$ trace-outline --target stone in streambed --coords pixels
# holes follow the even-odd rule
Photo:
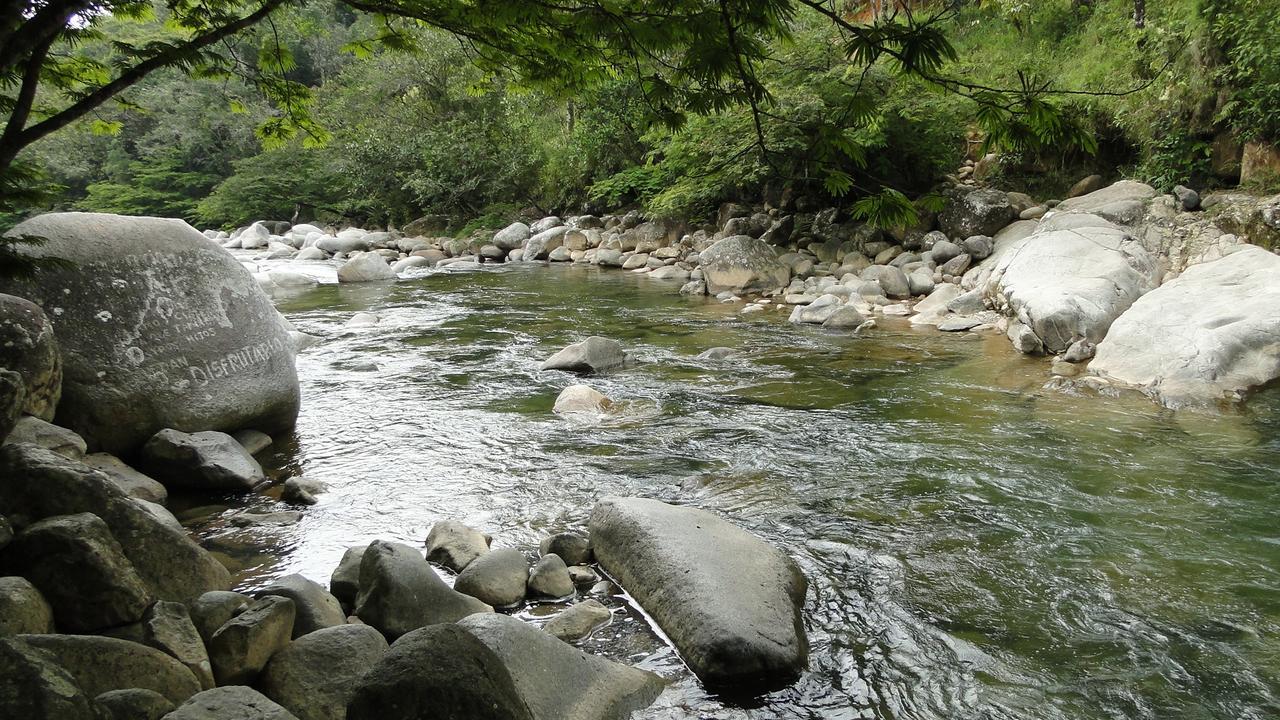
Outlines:
[[[85,456],[82,461],[85,465],[100,471],[118,487],[130,496],[162,505],[167,501],[168,493],[164,485],[130,466],[114,456],[106,453],[94,453]]]
[[[562,641],[571,642],[584,638],[597,628],[609,622],[612,616],[607,607],[595,600],[588,600],[574,605],[557,615],[544,626],[545,632]]]
[[[204,691],[192,697],[172,712],[165,716],[163,720],[298,720],[297,717],[256,690],[240,685],[233,685]]]
[[[454,584],[454,590],[469,595],[495,607],[509,607],[522,601],[526,593],[526,584],[529,578],[529,564],[522,552],[512,549],[499,549],[483,554],[470,563],[458,576]]]
[[[16,576],[0,577],[0,637],[22,634],[41,634],[54,632],[53,611],[38,589],[25,578]]]
[[[426,540],[426,560],[440,564],[455,572],[460,572],[476,558],[488,552],[493,538],[460,522],[452,520],[445,520],[434,524]]]
[[[598,503],[591,513],[590,534],[597,561],[618,581],[670,637],[683,658],[706,685],[761,689],[794,679],[807,664],[808,644],[800,615],[808,581],[788,556],[747,532],[705,511],[639,498],[609,498]]]
[[[768,291],[786,286],[790,279],[791,269],[779,261],[773,249],[766,242],[744,235],[735,235],[721,239],[699,254],[699,266],[702,270],[709,295],[727,291],[737,294]]]
[[[266,479],[261,467],[248,451],[231,436],[221,432],[207,431],[190,434],[166,428],[155,434],[142,448],[144,467],[157,479],[169,486],[203,490],[249,490]]]
[[[415,549],[406,545],[378,540],[371,543],[363,554],[360,567],[359,592],[356,601],[356,615],[361,621],[378,629],[390,640],[427,625],[454,622],[470,614],[492,612],[492,607],[472,597],[453,590],[440,579],[423,556]]]
[[[622,345],[614,340],[596,336],[592,336],[583,341],[567,346],[542,363],[540,370],[563,370],[579,373],[603,373],[623,367],[626,363],[627,357]]]
[[[662,691],[665,681],[655,674],[610,661],[581,651],[516,618],[496,614],[466,618],[458,624],[471,633],[501,659],[508,669],[515,691],[527,706],[534,720],[623,720],[652,703]]]
[[[229,591],[210,591],[191,601],[188,607],[190,617],[197,631],[206,644],[210,641],[217,630],[234,617],[245,611],[254,600],[251,596]]]
[[[133,642],[160,650],[181,662],[199,681],[203,690],[214,686],[211,664],[202,638],[192,621],[187,608],[180,603],[160,601],[147,610],[140,622],[111,629],[101,634]]]
[[[102,720],[70,673],[59,665],[51,653],[32,646],[18,638],[0,637],[0,717],[27,720]]]
[[[258,686],[264,695],[292,712],[301,720],[342,720],[346,715],[346,709],[361,679],[388,651],[388,643],[376,629],[365,625],[352,624],[318,630],[296,640],[272,657],[259,679]]]
[[[590,541],[581,534],[573,532],[560,532],[544,538],[539,544],[539,554],[543,556],[550,554],[557,554],[567,565],[583,565],[592,562],[592,555]]]
[[[18,419],[11,431],[3,440],[5,445],[24,443],[38,445],[73,460],[79,460],[84,457],[86,450],[86,442],[74,432],[32,416],[25,416]]]
[[[90,632],[138,621],[154,599],[104,522],[94,514],[83,513],[75,515],[52,517],[33,524],[17,536],[4,555],[4,570],[25,577],[39,589],[52,608],[58,626],[68,632]]]
[[[174,703],[157,692],[140,688],[129,688],[105,692],[95,697],[94,702],[98,707],[104,710],[109,720],[160,720],[175,709]]]
[[[256,455],[270,446],[273,441],[269,435],[253,429],[243,429],[230,434],[250,455]]]
[[[572,595],[575,590],[574,584],[568,573],[568,569],[562,558],[554,554],[546,554],[534,566],[527,577],[528,592],[535,597],[561,598]]]
[[[283,597],[267,596],[254,602],[243,612],[232,618],[214,633],[207,647],[215,677],[219,685],[247,684],[253,682],[271,657],[289,643],[296,611],[293,601]]]
[[[275,596],[284,597],[293,601],[296,612],[291,636],[295,639],[321,629],[346,624],[346,616],[338,600],[317,583],[299,574],[292,574],[274,579],[269,585],[255,592],[255,597]]]
[[[367,545],[348,547],[331,576],[329,589],[331,594],[338,599],[347,612],[353,610],[359,590],[359,581],[360,565]]]
[[[504,661],[473,634],[456,625],[440,624],[415,630],[398,639],[360,681],[347,707],[346,720],[420,720],[424,718],[453,718],[471,720],[535,720],[529,708],[518,693]]]
[[[43,245],[22,247],[24,255],[68,261],[65,267],[45,269],[37,279],[0,281],[0,291],[15,293],[40,305],[52,322],[64,362],[62,396],[58,403],[58,422],[80,434],[92,449],[125,456],[162,428],[170,427],[188,431],[257,428],[270,432],[290,428],[296,420],[299,398],[292,343],[272,304],[247,270],[233,257],[180,220],[83,213],[50,213],[29,219],[12,229],[7,236],[34,235],[48,239]]]
[[[386,281],[397,280],[397,274],[381,254],[370,252],[360,252],[353,255],[337,270],[337,276],[339,283],[352,283]]]
[[[552,411],[557,414],[580,413],[602,413],[612,404],[609,398],[587,385],[578,384],[566,387],[557,397]]]
[[[328,487],[324,482],[302,476],[296,476],[286,480],[282,489],[281,498],[286,502],[305,505],[313,505],[319,502],[317,496],[327,491]]]
[[[129,641],[108,637],[81,635],[23,635],[17,637],[30,645],[47,651],[54,657],[57,663],[68,671],[82,690],[89,696],[96,696],[107,691],[131,688],[141,688],[158,692],[174,703],[180,703],[201,690],[196,677],[176,659],[156,649]]]

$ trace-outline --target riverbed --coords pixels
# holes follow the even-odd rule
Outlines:
[[[297,523],[244,530],[225,522],[239,507],[206,506],[182,514],[207,545],[239,563],[237,581],[246,588],[294,571],[325,583],[346,547],[383,537],[421,546],[432,523],[453,517],[494,535],[494,545],[531,549],[551,530],[583,526],[596,498],[614,494],[642,495],[707,508],[763,537],[794,557],[811,581],[804,613],[812,647],[810,670],[793,686],[748,703],[708,696],[638,612],[627,610],[583,647],[659,672],[674,681],[656,704],[637,718],[981,718],[1089,720],[1096,718],[1270,718],[1280,714],[1280,390],[1263,391],[1243,411],[1174,413],[1138,396],[1102,397],[1046,388],[1048,362],[1014,353],[1002,335],[943,334],[891,319],[863,336],[787,324],[785,310],[739,315],[742,305],[678,296],[677,286],[628,273],[581,266],[509,265],[433,271],[397,283],[327,284],[276,293],[277,307],[301,330],[327,338],[297,357],[304,402],[295,435],[279,439],[266,463],[278,477],[305,472],[331,488]],[[635,354],[635,367],[587,382],[619,403],[617,413],[599,422],[566,421],[550,412],[557,393],[578,378],[537,368],[553,352],[590,334],[618,339]],[[741,351],[727,360],[697,360],[696,354],[720,345]],[[375,312],[382,320],[372,327],[344,328],[355,312]],[[257,509],[285,509],[269,495],[247,501]],[[333,267],[317,263],[313,272],[328,279]]]

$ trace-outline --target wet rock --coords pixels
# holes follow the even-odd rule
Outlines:
[[[472,561],[458,576],[454,586],[455,591],[469,595],[495,607],[509,607],[524,600],[529,573],[529,565],[523,554],[515,549],[500,549],[488,552]]]
[[[580,587],[586,586],[587,587],[594,585],[600,578],[595,571],[589,567],[583,566],[575,565],[568,568],[569,575],[575,586]]]
[[[1017,217],[1006,193],[993,189],[981,189],[969,192],[952,200],[938,216],[939,229],[948,236],[955,238],[965,238],[976,235],[994,236],[999,230]]]
[[[377,630],[365,625],[346,625],[318,630],[296,640],[272,657],[261,676],[258,685],[265,695],[291,712],[301,720],[343,720],[346,716],[346,709],[360,681],[388,650],[388,643]]]
[[[595,600],[586,600],[570,607],[554,617],[542,628],[551,636],[566,642],[572,642],[586,637],[597,628],[609,622],[612,617],[611,612],[602,604]]]
[[[249,490],[266,479],[261,466],[235,439],[225,433],[208,431],[190,434],[171,429],[165,429],[156,433],[142,448],[143,465],[152,476],[169,486],[201,490]]]
[[[274,579],[270,584],[254,593],[256,597],[276,596],[288,598],[293,601],[296,612],[291,636],[295,639],[320,629],[346,624],[346,616],[338,599],[325,590],[321,585],[299,574],[292,574]]]
[[[94,698],[94,703],[106,712],[108,720],[159,720],[176,708],[169,699],[154,691],[138,688],[130,688],[105,692]]]
[[[0,637],[0,717],[24,720],[102,720],[69,672],[60,666],[53,655],[16,638]]]
[[[159,482],[133,468],[114,456],[106,453],[95,453],[84,456],[84,464],[101,472],[113,483],[129,496],[162,505],[166,503],[168,496],[167,489]]]
[[[937,323],[937,329],[942,332],[960,332],[967,331],[984,323],[981,318],[974,316],[953,315],[944,319]]]
[[[509,616],[495,614],[464,619],[460,625],[496,654],[507,667],[516,692],[527,706],[535,720],[594,720],[598,718],[624,719],[651,704],[662,691],[666,681],[652,673],[633,668],[585,653],[534,627]]]
[[[232,516],[229,521],[231,525],[239,527],[277,527],[295,524],[302,519],[302,513],[297,511],[254,512],[246,511]]]
[[[149,646],[164,652],[182,663],[197,678],[203,690],[214,686],[211,664],[202,638],[193,623],[186,607],[180,603],[161,601],[149,607],[140,622],[108,630],[105,635]]]
[[[359,578],[361,561],[368,545],[363,545],[348,548],[330,577],[330,593],[339,600],[345,610],[350,612],[354,607],[359,590]]]
[[[738,352],[736,349],[727,347],[712,347],[695,356],[699,359],[716,360],[723,360],[735,356]]]
[[[418,551],[410,546],[378,540],[370,544],[363,554],[360,569],[359,592],[356,602],[356,614],[361,621],[376,628],[391,640],[426,625],[454,622],[470,614],[492,612],[490,606],[472,597],[455,591],[444,583]]]
[[[396,274],[382,255],[371,252],[358,252],[351,256],[337,271],[337,276],[339,283],[353,283],[387,281],[391,281],[397,278]]]
[[[4,555],[4,568],[7,572],[25,577],[40,590],[52,609],[58,626],[65,631],[89,632],[137,621],[154,599],[126,557],[105,523],[92,513],[81,514],[53,517],[32,524],[16,537]]]
[[[296,476],[286,480],[282,489],[281,498],[286,502],[305,505],[315,505],[318,501],[317,495],[322,494],[327,491],[328,487],[324,482],[302,476]]]
[[[1006,332],[1007,336],[1016,350],[1025,354],[1037,354],[1045,350],[1042,340],[1030,327],[1020,322],[1011,322]]]
[[[1095,344],[1085,339],[1081,338],[1072,343],[1062,355],[1061,358],[1064,362],[1071,363],[1082,363],[1091,359],[1095,356],[1096,350]]]
[[[229,591],[209,591],[191,601],[188,608],[190,617],[195,628],[206,644],[211,640],[216,631],[234,617],[245,611],[254,600],[251,596]]]
[[[418,629],[400,638],[361,680],[347,708],[347,720],[415,720],[431,717],[477,720],[534,720],[529,709],[521,698],[502,659],[473,635],[459,626],[445,624]]]
[[[855,306],[846,304],[838,307],[823,321],[822,327],[829,329],[844,329],[857,328],[866,321],[866,318]]]
[[[1280,377],[1280,357],[1276,352],[1276,338],[1280,336],[1280,257],[1256,246],[1244,245],[1220,259],[1196,265],[1137,300],[1113,325],[1100,343],[1089,370],[1119,386],[1141,389],[1168,406],[1206,405],[1242,399],[1248,391]]]
[[[426,540],[426,560],[440,564],[455,572],[460,572],[475,559],[489,551],[491,537],[460,522],[452,520],[446,520],[434,524]]]
[[[764,241],[738,234],[718,241],[700,253],[698,266],[702,269],[709,295],[727,291],[738,294],[767,291],[786,286],[791,276],[791,269],[779,261],[772,248]]]
[[[233,685],[204,691],[192,697],[164,718],[164,720],[299,720],[296,716],[257,691],[251,688],[239,685]]]
[[[22,634],[41,634],[54,632],[53,610],[38,589],[25,578],[16,576],[0,577],[0,637]]]
[[[228,621],[214,633],[207,647],[215,678],[219,685],[251,684],[272,656],[288,644],[291,636],[296,611],[292,599],[276,596],[267,596],[255,601],[245,610]]]
[[[539,544],[539,555],[557,554],[567,565],[582,565],[592,562],[591,546],[589,540],[581,534],[573,532],[560,532],[545,538]]]
[[[795,678],[807,664],[808,644],[800,616],[808,581],[790,558],[753,535],[705,511],[638,498],[607,498],[596,505],[591,514],[590,533],[598,562],[627,590],[672,640],[684,660],[705,684],[712,686],[737,686],[757,691]]]
[[[578,413],[600,413],[606,411],[612,403],[610,399],[587,385],[578,384],[566,387],[557,397],[552,411],[557,414]]]
[[[158,650],[136,643],[109,637],[81,635],[23,635],[17,637],[32,646],[49,652],[60,666],[66,669],[86,695],[94,697],[113,690],[140,688],[154,691],[178,704],[201,690],[195,676],[176,659]]]
[[[67,267],[41,272],[38,279],[0,281],[0,290],[26,297],[41,306],[52,321],[64,362],[63,386],[57,421],[80,434],[92,448],[125,457],[161,428],[232,430],[250,426],[269,432],[290,428],[296,419],[299,397],[292,344],[269,298],[237,260],[180,220],[87,213],[51,213],[29,219],[10,231],[10,235],[33,234],[49,239],[44,245],[24,247],[26,255],[67,260]]]
[[[609,372],[624,367],[628,358],[622,346],[618,341],[596,336],[592,336],[580,342],[570,345],[558,352],[541,364],[540,370],[563,370],[584,374]]]
[[[21,411],[46,421],[53,420],[55,409],[61,396],[63,365],[58,343],[50,320],[36,303],[12,295],[0,294],[0,367],[15,372],[21,377],[25,391]]]
[[[555,554],[546,554],[535,564],[527,577],[528,592],[532,595],[550,598],[562,598],[572,595],[575,590],[574,584],[568,573],[568,569],[562,558]]]
[[[269,447],[273,441],[269,435],[253,429],[242,429],[231,434],[235,441],[241,445],[250,455],[256,455]]]
[[[84,457],[86,450],[86,443],[81,437],[72,431],[31,416],[23,416],[17,420],[9,434],[3,439],[3,444],[30,443],[50,450],[69,459],[78,460]]]

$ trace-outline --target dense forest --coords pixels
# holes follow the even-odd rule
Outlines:
[[[501,71],[453,34],[400,18],[356,12],[346,3],[318,0],[279,8],[267,21],[214,47],[222,62],[219,72],[198,72],[187,64],[158,70],[86,116],[26,148],[20,158],[52,192],[9,215],[51,208],[181,217],[200,226],[229,227],[265,217],[400,226],[423,215],[444,215],[451,231],[498,226],[528,207],[541,213],[634,205],[653,216],[706,218],[722,200],[809,195],[835,196],[872,219],[891,219],[884,198],[919,198],[964,158],[999,150],[999,161],[981,169],[1016,186],[1052,191],[1089,172],[1130,175],[1166,189],[1177,183],[1232,184],[1240,177],[1230,158],[1243,142],[1280,140],[1280,13],[1266,11],[1272,0],[1178,0],[1146,6],[1123,0],[1001,0],[941,4],[917,11],[946,39],[932,64],[904,73],[902,56],[862,54],[847,32],[856,22],[889,29],[910,19],[895,10],[873,21],[861,3],[836,3],[790,16],[782,33],[754,38],[763,46],[750,75],[761,87],[739,103],[709,102],[677,116],[638,60],[634,73],[606,73],[575,84],[540,83]],[[79,62],[61,72],[92,75],[112,66],[121,38],[138,45],[175,34],[168,6],[157,1],[152,11],[100,18],[77,46]]]

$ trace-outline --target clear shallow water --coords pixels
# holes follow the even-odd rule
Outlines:
[[[323,286],[278,294],[277,305],[299,328],[330,339],[298,356],[304,403],[298,427],[273,458],[282,476],[304,471],[332,488],[297,524],[244,530],[226,524],[235,511],[216,506],[183,515],[212,548],[236,557],[244,587],[293,571],[325,582],[346,547],[384,537],[420,546],[435,521],[454,517],[494,534],[496,545],[530,549],[551,529],[583,525],[595,499],[608,494],[638,494],[712,509],[783,548],[799,562],[812,583],[804,612],[812,646],[810,671],[796,684],[745,707],[704,695],[673,653],[631,611],[585,646],[662,673],[674,684],[641,718],[1275,718],[1280,709],[1280,393],[1268,390],[1236,414],[1171,413],[1140,398],[1081,397],[1046,389],[1047,363],[1017,356],[1002,338],[938,334],[888,322],[865,338],[788,325],[785,311],[738,318],[735,307],[678,297],[675,285],[588,267],[517,267],[440,273],[391,285]],[[555,396],[577,378],[536,368],[553,351],[593,333],[618,339],[635,352],[639,365],[589,382],[625,408],[599,425],[569,422],[550,413]],[[383,318],[377,327],[347,330],[341,326],[354,312],[367,310]],[[706,362],[693,356],[714,345],[741,348],[738,358]],[[258,509],[285,509],[263,496],[247,501]]]

